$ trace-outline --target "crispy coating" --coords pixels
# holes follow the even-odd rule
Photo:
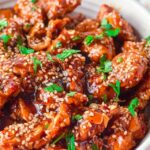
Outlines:
[[[34,3],[33,3],[29,0],[18,0],[14,8],[14,10],[17,15],[17,17],[20,17],[17,19],[19,23],[24,25],[26,26],[31,25],[31,26],[35,24],[35,23],[39,23],[43,22],[44,19],[41,8],[40,8]]]
[[[48,18],[49,19],[53,19],[57,18],[62,17],[67,13],[72,12],[79,4],[80,6],[81,0],[54,0],[56,1],[50,0],[38,0],[37,5],[38,6],[44,11],[44,14],[45,12]]]
[[[150,61],[149,44],[148,39],[137,42],[138,37],[134,33],[133,29],[126,20],[122,18],[118,11],[107,5],[102,5],[99,13],[97,19],[90,19],[81,14],[69,14],[80,4],[81,0],[19,0],[13,9],[0,10],[0,109],[0,149],[5,150],[28,150],[32,149],[51,150],[63,150],[70,149],[69,146],[78,150],[104,149],[109,150],[130,150],[135,148],[144,137],[148,128],[148,122],[146,117],[143,113],[146,109],[150,99]],[[106,33],[107,29],[113,29],[120,28],[121,32],[115,36]],[[136,98],[137,104],[132,100]],[[103,25],[101,20],[105,19]],[[1,20],[3,18],[7,20]]]

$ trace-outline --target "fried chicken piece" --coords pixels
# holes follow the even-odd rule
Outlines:
[[[95,20],[91,19],[86,19],[84,20],[80,23],[77,25],[75,29],[80,32],[82,33],[83,32],[89,32],[95,30],[97,30],[99,26],[99,22]]]
[[[10,107],[12,113],[11,114],[10,116],[12,116],[10,117],[17,121],[20,120],[22,121],[23,120],[27,122],[28,121],[30,121],[33,116],[36,112],[36,109],[34,105],[30,102],[26,101],[21,98],[18,99],[12,104],[11,109]]]
[[[126,108],[120,107],[118,113],[116,117],[114,115],[114,120],[110,125],[112,126],[108,126],[108,132],[113,133],[107,138],[106,136],[107,141],[108,149],[113,150],[129,150],[133,148],[136,144],[137,140],[141,139],[145,136],[146,130],[147,130],[146,125],[142,116],[131,116]]]
[[[5,55],[7,57],[14,55],[16,53],[20,53],[18,46],[20,44],[24,45],[26,44],[25,41],[25,37],[23,33],[20,25],[12,18],[11,18],[7,20],[6,20],[8,24],[1,32],[0,30],[0,36],[8,36],[8,42],[4,43],[4,42],[1,38],[0,43],[1,48],[0,49],[0,53],[1,55]],[[25,44],[22,44],[23,43]]]
[[[139,108],[141,110],[143,110],[146,106],[148,103],[150,99],[150,69],[148,69],[148,71],[144,77],[144,78],[138,86],[136,91],[134,95],[131,97],[137,97],[139,101],[138,109]]]
[[[87,54],[91,61],[94,62],[99,63],[101,57],[104,55],[110,60],[112,60],[112,59],[115,55],[115,49],[113,39],[110,37],[97,38],[103,31],[100,29],[98,29],[93,31],[85,33],[84,34],[86,35],[85,38],[89,36],[93,36],[93,42],[91,44],[87,44],[84,40],[82,47],[81,45],[81,51]]]
[[[86,108],[88,109],[83,113],[82,118],[82,119],[77,122],[77,125],[75,125],[73,130],[72,132],[74,133],[76,141],[78,142],[82,142],[92,138],[93,136],[100,135],[100,133],[102,133],[107,126],[109,121],[111,118],[111,112],[109,111],[113,111],[107,105],[103,104],[104,105],[98,105],[97,103],[97,109],[95,106],[96,104],[92,104],[90,108]],[[114,108],[115,110],[115,107]]]
[[[79,4],[80,6],[81,0],[54,0],[56,1],[52,0],[38,0],[37,5],[38,6],[42,9],[47,16],[49,20],[51,19],[55,19],[61,17],[62,17],[66,14],[73,11]]]
[[[43,114],[42,116],[37,114],[32,119],[32,120],[26,123],[18,124],[14,124],[7,127],[2,131],[0,133],[0,148],[5,150],[5,148],[6,146],[15,148],[24,149],[39,149],[46,144],[48,144],[50,141],[61,133],[63,129],[69,125],[70,125],[70,115],[68,107],[65,103],[62,103],[57,111],[58,112],[51,112]]]
[[[101,21],[104,19],[107,19],[110,24],[115,28],[120,28],[121,30],[120,34],[119,35],[119,39],[121,39],[123,41],[136,41],[137,38],[136,37],[132,28],[127,21],[123,19],[120,15],[118,11],[111,7],[105,4],[103,4],[102,6],[101,4],[100,10],[97,17],[98,20]]]
[[[9,19],[13,17],[14,13],[12,9],[1,9],[0,12],[0,19],[7,18],[5,19]]]
[[[46,52],[37,52],[37,53],[26,55],[20,55],[22,54],[15,55],[15,57],[5,61],[1,62],[0,66],[1,80],[1,91],[0,91],[2,94],[0,98],[2,102],[1,103],[1,108],[10,96],[16,95],[15,96],[20,92],[22,92],[27,94],[31,94],[35,92],[41,86],[46,86],[46,84],[51,83],[56,83],[61,86],[63,86],[69,91],[77,91],[82,93],[84,90],[84,75],[83,71],[85,60],[85,58],[79,54],[76,54],[70,57],[63,62],[60,60],[55,58],[54,62],[50,60],[49,59]],[[5,98],[4,100],[2,99]]]
[[[40,8],[35,4],[37,3],[34,3],[30,0],[18,0],[15,6],[14,5],[14,10],[18,18],[14,18],[19,21],[17,22],[24,26],[24,29],[27,30],[29,30],[27,29],[31,27],[29,26],[32,26],[37,23],[43,23],[44,19],[44,18],[41,8]]]
[[[100,150],[102,150],[103,146],[103,142],[102,139],[96,136],[93,136],[91,140],[86,141],[82,142],[76,142],[76,150],[84,150],[82,149],[86,150],[90,150],[95,148],[95,147],[99,149]]]
[[[99,73],[96,72],[96,68],[93,67],[93,75],[91,74],[87,77],[88,83],[88,89],[91,94],[94,94],[95,97],[100,98],[105,94],[108,94],[108,98],[112,99],[114,96],[113,92],[114,93],[110,87],[109,84],[115,84],[117,80],[121,83],[121,88],[124,92],[125,91],[134,87],[141,81],[145,74],[148,68],[148,59],[146,54],[144,50],[143,49],[141,50],[134,49],[130,51],[128,51],[124,50],[124,51],[113,58],[112,63],[112,71],[108,73],[108,76],[105,82],[103,79],[102,73],[97,74]]]
[[[70,49],[74,47],[77,47],[78,44],[81,43],[82,39],[80,36],[79,32],[75,31],[76,30],[71,30],[63,29],[62,31],[57,38],[53,40],[51,44],[49,45],[48,50],[49,52],[50,50],[50,53],[55,55],[56,54],[60,53],[64,50],[62,49]]]

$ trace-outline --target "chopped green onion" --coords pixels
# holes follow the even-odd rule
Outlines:
[[[118,57],[117,62],[120,63],[124,60],[123,59],[122,57]]]
[[[32,24],[26,24],[25,27],[26,29],[30,29],[31,25]]]
[[[103,19],[101,23],[101,27],[107,30],[112,28],[112,25],[108,23],[107,19]]]
[[[11,36],[9,35],[4,34],[0,36],[0,39],[2,39],[4,44],[7,44],[11,38]]]
[[[67,58],[72,55],[80,52],[80,50],[68,49],[69,50],[64,50],[61,54],[57,54],[56,57],[57,58],[63,61]]]
[[[92,150],[99,150],[99,149],[96,144],[93,143],[92,146]]]
[[[65,132],[63,133],[50,144],[53,145],[54,145],[58,142],[65,136]]]
[[[34,69],[34,72],[37,73],[37,69],[39,65],[42,69],[42,62],[35,57],[32,58],[33,63],[34,67],[33,65]]]
[[[31,0],[32,3],[36,3],[37,0]]]
[[[105,55],[103,55],[100,60],[100,65],[97,69],[97,72],[100,73],[108,73],[112,71],[112,65],[111,61],[107,60]]]
[[[75,120],[77,120],[77,121],[82,119],[83,117],[79,114],[75,115],[72,117],[73,122]]]
[[[94,39],[94,36],[90,35],[89,35],[85,38],[84,43],[85,45],[89,45],[93,43]]]
[[[81,39],[81,37],[80,36],[76,36],[71,39],[74,41],[76,41]]]
[[[47,52],[46,54],[48,59],[50,62],[54,62],[54,61],[50,53]]]
[[[50,83],[50,85],[43,89],[47,92],[55,92],[55,91],[59,92],[63,92],[64,89],[56,84],[52,83]]]
[[[23,40],[21,36],[19,36],[21,35],[17,36],[17,45],[19,46],[23,44]]]
[[[28,54],[34,53],[34,50],[30,48],[28,48],[24,46],[18,45],[18,49],[19,48],[21,54],[29,55]]]
[[[6,19],[1,19],[0,22],[0,30],[1,30],[8,26],[8,23]]]
[[[69,133],[66,137],[67,146],[68,148],[66,149],[71,150],[75,150],[75,139],[74,135],[70,133],[70,135]]]
[[[55,46],[55,48],[59,48],[62,47],[62,43],[59,41],[58,41]]]
[[[69,93],[68,92],[67,96],[72,97],[77,93],[73,91]]]
[[[146,43],[147,41],[146,46],[150,46],[150,37],[149,35],[146,39],[145,37]]]
[[[45,127],[45,129],[48,129],[49,128],[49,124],[46,124]]]
[[[139,102],[138,98],[134,98],[133,100],[132,98],[130,105],[129,103],[128,109],[132,116],[135,116],[136,114],[135,110],[139,103]]]
[[[108,98],[107,99],[107,95],[105,93],[102,98],[103,98],[104,103],[106,103]]]
[[[117,29],[110,29],[105,31],[105,34],[109,37],[114,37],[118,36],[118,35],[120,32],[120,28],[115,28]]]
[[[95,38],[96,39],[100,40],[104,38],[104,32],[99,35],[96,35]]]
[[[115,85],[113,84],[109,84],[110,87],[112,87],[117,96],[117,99],[119,97],[120,93],[120,81],[117,80]]]

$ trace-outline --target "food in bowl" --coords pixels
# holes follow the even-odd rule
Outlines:
[[[145,136],[148,128],[148,123],[147,119],[144,115],[144,111],[150,99],[150,70],[149,66],[150,54],[150,37],[140,40],[128,22],[122,18],[118,11],[112,7],[105,4],[101,6],[97,16],[93,19],[87,18],[82,14],[69,14],[82,2],[79,0],[18,0],[14,8],[2,10],[0,10],[0,80],[1,83],[0,94],[1,121],[0,126],[0,150],[13,149],[26,150],[30,149],[53,150],[61,150],[65,149],[72,150],[99,150],[103,149],[114,150],[127,150],[134,149]]]

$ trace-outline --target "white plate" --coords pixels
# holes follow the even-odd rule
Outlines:
[[[83,0],[82,5],[77,10],[76,8],[76,12],[81,12],[85,14],[89,17],[94,18],[96,17],[98,11],[101,4],[105,3],[109,4],[113,6],[120,11],[122,16],[137,30],[140,35],[143,38],[150,35],[150,15],[148,11],[134,0]],[[138,150],[150,150],[150,133],[148,133],[144,140],[141,143],[137,149]],[[13,6],[16,0],[0,0],[0,8],[5,8]]]

